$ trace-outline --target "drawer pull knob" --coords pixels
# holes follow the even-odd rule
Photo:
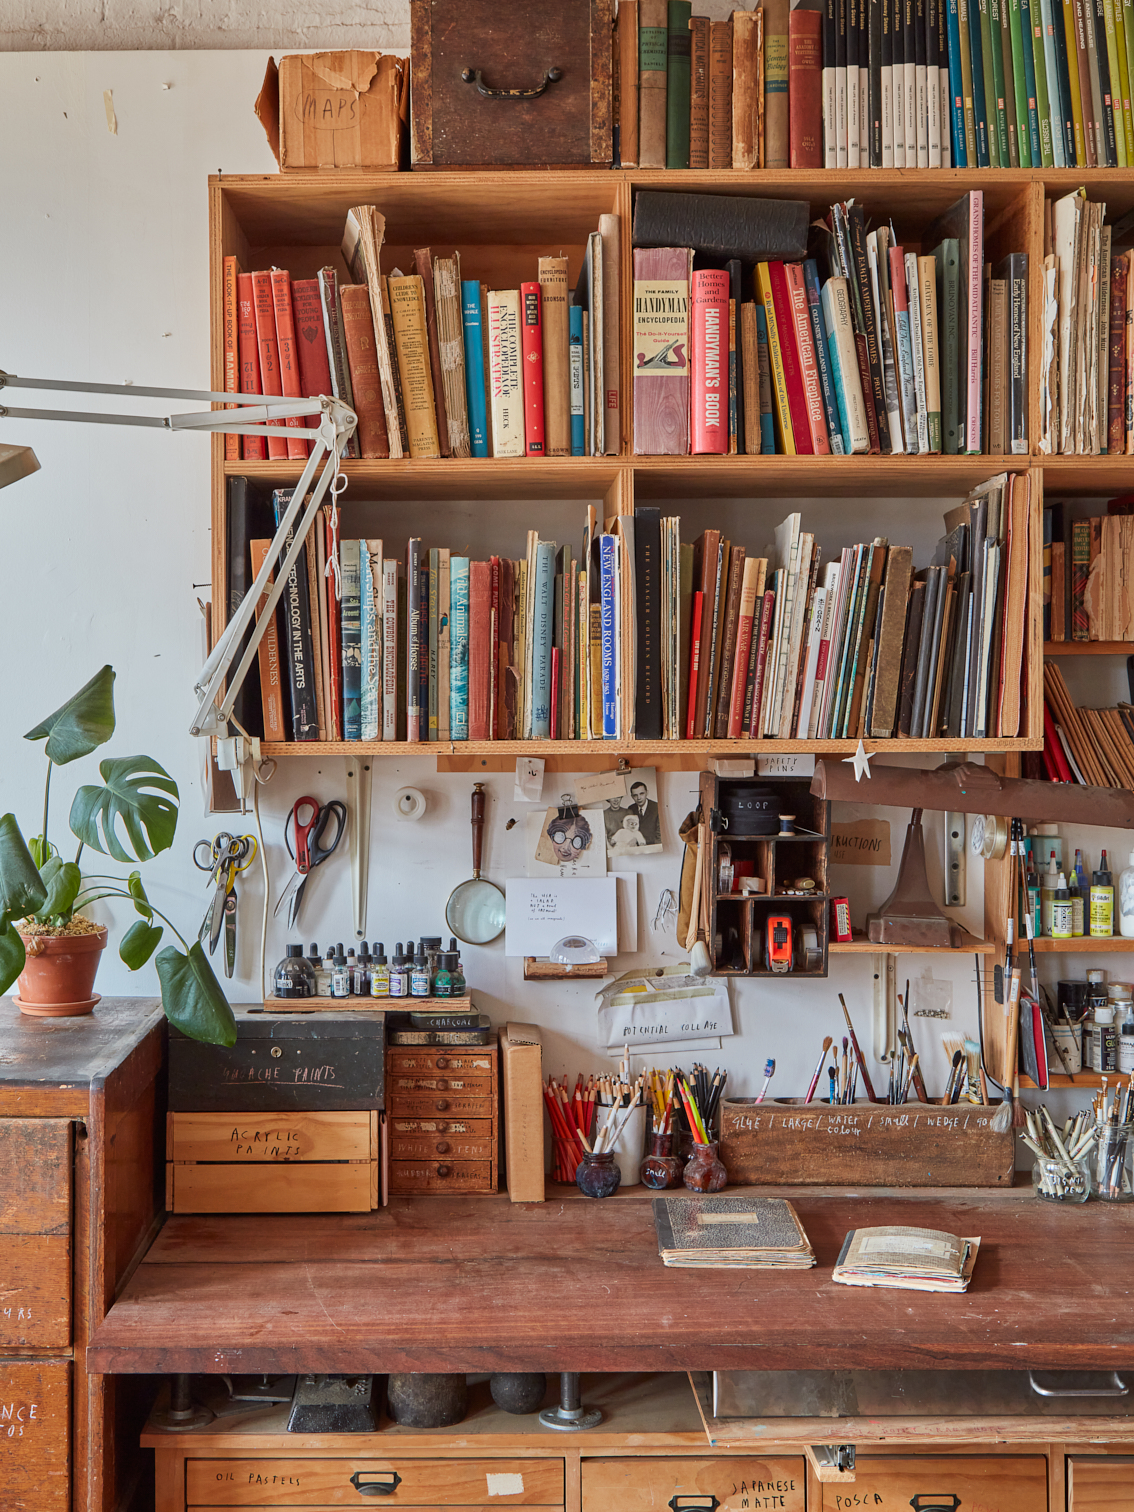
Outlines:
[[[350,1478],[350,1482],[362,1496],[388,1496],[393,1494],[402,1479],[397,1471],[379,1472],[356,1471]],[[362,1476],[376,1474],[387,1476],[387,1479],[373,1479],[361,1480]]]
[[[437,1084],[437,1089],[443,1091],[448,1089],[448,1082],[444,1079],[438,1079]]]
[[[436,1149],[437,1153],[444,1155],[450,1152],[450,1146],[448,1141],[442,1140],[437,1142]]]
[[[448,1065],[448,1061],[446,1057],[442,1056],[438,1056],[436,1059],[436,1068],[440,1070],[446,1069]]]
[[[720,1503],[715,1495],[706,1496],[696,1495],[675,1495],[670,1499],[668,1504],[673,1512],[715,1512]]]
[[[440,1112],[448,1110],[449,1104],[447,1100],[442,1099],[437,1101],[435,1105],[436,1110]]]
[[[539,85],[528,89],[505,89],[491,87],[484,82],[482,70],[466,67],[462,72],[462,80],[467,83],[475,83],[479,94],[486,99],[505,100],[529,100],[537,98],[543,94],[549,85],[562,79],[563,71],[558,67],[551,67]]]
[[[441,1178],[447,1178],[451,1173],[451,1167],[446,1164],[437,1165],[437,1175]]]

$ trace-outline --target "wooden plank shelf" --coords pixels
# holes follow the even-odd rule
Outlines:
[[[1123,1079],[1118,1072],[1103,1073],[1083,1071],[1072,1075],[1049,1072],[1049,1088],[1097,1089],[1102,1087],[1104,1079],[1111,1088],[1119,1081]],[[1021,1089],[1039,1090],[1032,1079],[1021,1073],[1020,1078]]]
[[[1082,936],[1069,939],[1035,938],[1034,945],[1036,953],[1079,954],[1108,953],[1134,953],[1134,940],[1118,936],[1106,937]]]
[[[956,947],[930,946],[905,946],[877,944],[860,935],[855,935],[850,942],[831,941],[828,947],[829,953],[906,955],[911,954],[945,955],[970,954],[990,955],[996,952],[997,946],[994,941],[981,939],[963,930],[961,944]]]
[[[1044,641],[1044,656],[1055,657],[1134,655],[1134,641]]]

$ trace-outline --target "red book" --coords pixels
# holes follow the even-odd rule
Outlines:
[[[693,595],[691,619],[690,660],[690,669],[687,714],[686,738],[691,739],[695,737],[696,719],[696,701],[700,654],[700,633],[703,610],[704,595],[702,590],[697,590]]]
[[[692,453],[697,454],[728,453],[729,345],[729,274],[723,270],[707,269],[694,272],[692,278],[691,319],[691,373]]]
[[[276,616],[274,612],[257,649],[264,724],[264,740],[279,742],[287,739],[283,708],[279,640]],[[250,557],[253,576],[258,574],[267,555],[271,542],[266,539],[255,539],[250,542]],[[256,620],[260,619],[267,597],[267,587],[256,607]],[[272,579],[270,575],[267,582],[270,588]]]
[[[266,396],[282,396],[282,392],[271,273],[267,270],[252,273],[254,308],[260,368],[261,392]],[[287,436],[281,435],[278,439],[272,435],[267,438],[269,460],[286,460],[288,456]],[[268,423],[284,430],[283,420],[276,420]]]
[[[468,737],[472,742],[489,740],[489,684],[492,661],[490,641],[491,603],[491,564],[486,561],[471,561],[470,565],[468,665]]]
[[[321,588],[326,594],[327,608],[330,707],[328,715],[328,724],[334,733],[333,738],[340,738],[343,729],[341,675],[342,665],[341,642],[341,607],[336,588],[338,576],[332,571],[327,573]],[[325,533],[325,559],[328,564],[339,556],[337,531],[333,523],[331,506],[321,506],[321,525]]]
[[[222,293],[223,297],[223,389],[227,392],[240,392],[238,360],[237,313],[237,282],[238,270],[237,259],[233,256],[226,256],[223,261]],[[225,433],[225,461],[239,461],[241,457],[241,436],[235,433]],[[230,403],[226,408],[237,408]]]
[[[357,436],[361,458],[387,458],[389,454],[388,435],[377,358],[375,332],[368,286],[344,284],[341,289],[342,324],[353,397],[352,407],[358,417]]]
[[[767,665],[767,655],[775,602],[775,594],[773,590],[766,590],[764,597],[760,620],[756,672],[749,729],[749,738],[758,738],[762,737],[761,720],[761,709]]]
[[[796,453],[800,455],[812,455],[813,450],[793,315],[785,267],[782,261],[769,261],[768,267],[782,363]]]
[[[790,12],[788,28],[788,76],[790,165],[792,169],[823,168],[822,111],[822,12],[815,10],[794,9]]]
[[[785,266],[806,405],[809,431],[815,455],[830,455],[830,446],[823,404],[820,375],[817,361],[803,268],[801,264],[791,262]]]
[[[1045,740],[1044,753],[1046,759],[1049,748],[1059,781],[1070,783],[1075,780],[1061,743],[1049,705],[1044,701],[1044,730]]]
[[[301,382],[292,306],[290,277],[286,270],[272,268],[271,275],[282,391],[284,396],[290,398],[304,397]],[[307,441],[303,437],[288,436],[288,457],[292,460],[305,460],[309,450]],[[285,424],[288,429],[305,428],[307,417],[297,416],[288,418]]]
[[[262,394],[259,356],[254,304],[253,275],[240,273],[237,277],[237,328],[239,371],[239,392],[246,394]],[[267,454],[265,437],[257,435],[246,435],[241,438],[243,460],[264,460]]]
[[[543,342],[541,288],[539,282],[525,282],[520,284],[524,403],[525,451],[527,455],[544,455],[546,451],[543,367]]]
[[[333,392],[322,312],[322,304],[317,279],[292,281],[292,303],[300,376],[300,393],[306,397],[332,396]],[[310,423],[317,423],[317,417],[313,416]]]

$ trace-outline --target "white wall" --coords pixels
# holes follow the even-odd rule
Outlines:
[[[0,56],[0,132],[5,215],[0,220],[0,366],[10,371],[155,385],[205,385],[208,379],[207,174],[273,171],[274,165],[251,107],[263,72],[263,52],[164,52]],[[108,660],[117,668],[118,728],[109,753],[147,752],[165,764],[181,785],[183,811],[178,840],[145,874],[153,897],[192,937],[205,906],[203,879],[190,863],[193,843],[232,822],[203,815],[198,751],[186,732],[195,705],[190,690],[203,653],[197,599],[209,594],[209,446],[199,438],[106,428],[7,422],[0,435],[35,445],[43,471],[0,496],[6,585],[0,600],[4,703],[11,717],[0,748],[0,810],[14,809],[28,831],[38,828],[43,766],[41,751],[18,738]],[[438,775],[429,757],[376,761],[368,936],[394,940],[441,930],[447,892],[469,873],[468,778]],[[835,991],[845,991],[865,1048],[870,1042],[871,958],[833,959],[829,983],[742,984],[733,996],[739,1037],[700,1058],[728,1065],[737,1093],[755,1088],[767,1055],[777,1058],[776,1086],[787,1095],[805,1084],[824,1034],[844,1031]],[[472,989],[495,1020],[520,1017],[545,1026],[550,1070],[590,1070],[601,1061],[589,988],[527,985],[498,945],[463,952]],[[649,930],[661,888],[678,884],[677,824],[692,804],[695,774],[662,775],[667,851],[643,863],[639,890],[642,954],[619,959],[621,970],[659,962],[664,945]],[[344,791],[343,761],[298,757],[281,763],[262,805],[275,888],[288,877],[281,818],[300,793],[326,798]],[[973,958],[902,957],[898,982],[913,978],[913,1007],[943,993],[951,1003],[952,1029],[975,1029]],[[303,942],[350,939],[349,866],[344,852],[314,876],[305,905]],[[505,819],[523,812],[512,802],[512,777],[492,776],[485,866],[495,880],[522,873],[522,824],[506,833]],[[251,876],[242,894],[240,961],[232,1001],[255,1001],[260,883]],[[845,867],[836,879],[851,897],[856,922],[888,893],[894,871]],[[99,974],[103,993],[152,993],[156,985],[151,967],[131,977],[109,950]],[[54,796],[53,838],[62,841],[70,795],[94,770],[92,759],[60,773]],[[392,794],[409,782],[427,791],[430,813],[414,827],[392,820]],[[934,1020],[915,1020],[931,1087],[943,1082],[944,1064]],[[971,863],[964,923],[981,931],[982,874]],[[939,530],[940,507],[926,505],[916,531],[919,561]],[[932,876],[940,877],[940,818],[928,820]],[[908,539],[901,508],[882,503],[893,539]],[[888,810],[896,865],[908,814]],[[822,536],[838,537],[818,500],[811,511]],[[103,90],[112,88],[118,135],[107,130]],[[284,931],[271,928],[268,961],[283,954]],[[784,511],[765,500],[765,518],[774,525]]]

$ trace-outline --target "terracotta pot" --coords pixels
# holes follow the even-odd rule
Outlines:
[[[108,930],[104,927],[94,934],[59,936],[37,936],[33,940],[25,939],[27,956],[24,969],[18,980],[18,994],[15,1001],[21,1012],[32,1016],[49,1017],[79,1016],[90,1013],[100,999],[92,990],[101,954],[107,943]]]

